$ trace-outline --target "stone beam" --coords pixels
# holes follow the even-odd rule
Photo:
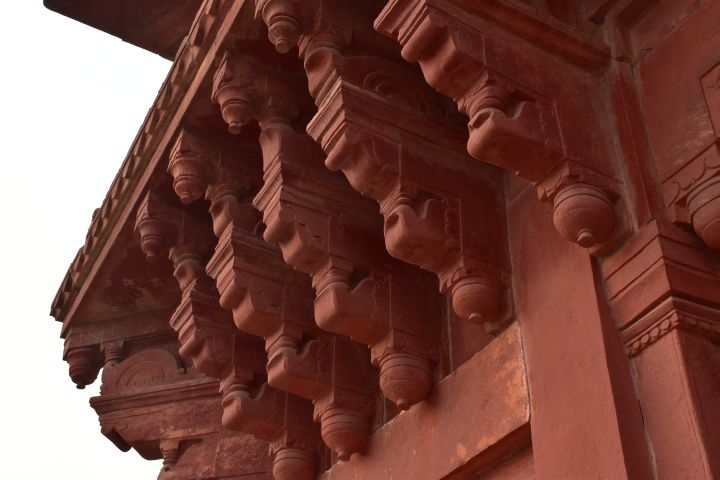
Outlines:
[[[436,390],[427,401],[400,415],[377,431],[366,454],[354,462],[336,465],[322,476],[323,480],[411,478],[415,480],[435,480],[466,472],[468,478],[477,478],[471,473],[479,471],[512,454],[530,443],[530,400],[523,355],[520,328],[514,324],[452,374],[441,381]],[[482,384],[476,381],[482,377]]]

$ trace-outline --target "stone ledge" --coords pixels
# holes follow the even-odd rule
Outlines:
[[[365,455],[355,455],[349,462],[339,462],[320,478],[324,480],[381,478],[388,480],[435,480],[469,467],[480,469],[530,443],[530,402],[519,326],[516,323],[441,382],[430,398],[398,416],[375,433]]]

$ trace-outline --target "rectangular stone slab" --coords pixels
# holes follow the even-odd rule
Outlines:
[[[460,471],[467,467],[482,469],[530,442],[529,431],[530,414],[528,389],[519,326],[513,325],[441,382],[430,398],[398,416],[375,433],[365,455],[354,455],[349,462],[339,462],[320,478],[326,480],[347,479],[424,480],[435,480]]]

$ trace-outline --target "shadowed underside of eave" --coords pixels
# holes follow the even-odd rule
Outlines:
[[[182,39],[186,35],[200,5],[202,0],[154,0],[149,2],[145,0],[43,0],[45,7],[60,14],[84,23],[165,58],[172,59]]]

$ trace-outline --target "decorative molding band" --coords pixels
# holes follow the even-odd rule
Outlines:
[[[693,302],[674,297],[670,297],[663,302],[633,325],[621,334],[629,356],[633,357],[674,330],[679,329],[694,333],[702,336],[720,339],[720,310],[704,307]]]

